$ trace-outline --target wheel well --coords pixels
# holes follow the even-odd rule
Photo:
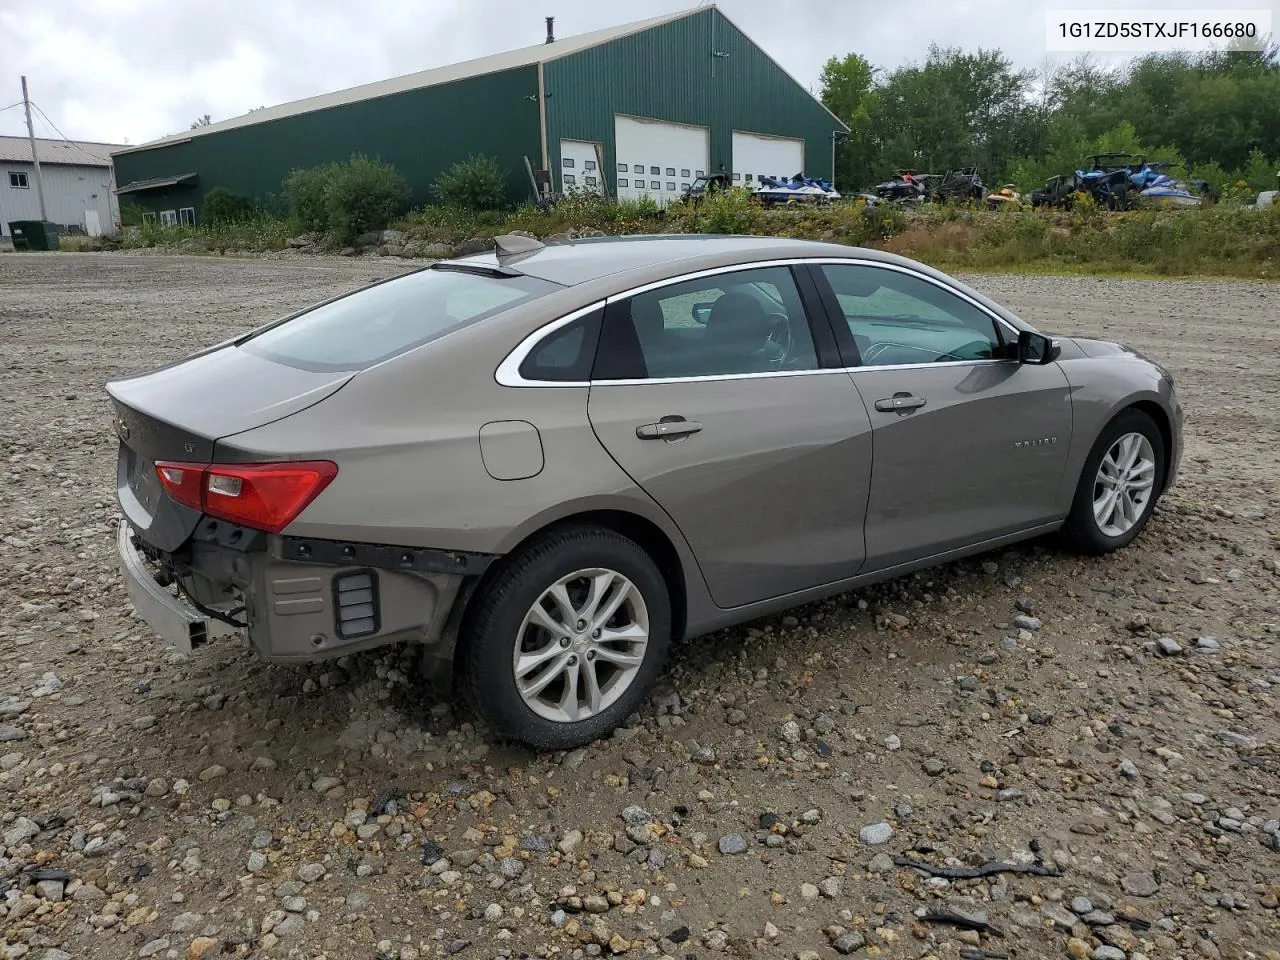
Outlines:
[[[1169,473],[1174,452],[1172,430],[1168,417],[1164,409],[1157,403],[1150,401],[1140,401],[1127,408],[1137,410],[1149,416],[1155,423],[1160,432],[1163,444],[1163,469],[1162,473],[1163,483],[1160,493],[1168,486],[1170,480]]]
[[[638,515],[618,510],[598,510],[584,512],[561,518],[533,532],[518,543],[509,553],[514,553],[533,540],[555,530],[573,526],[594,526],[610,530],[634,541],[650,556],[658,567],[667,587],[671,608],[671,623],[673,640],[683,637],[687,621],[687,597],[685,589],[683,565],[678,552],[664,532],[654,523]],[[500,560],[490,566],[466,599],[468,607],[475,598],[481,594],[485,583],[502,566]]]

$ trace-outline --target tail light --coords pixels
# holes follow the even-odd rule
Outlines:
[[[270,533],[279,533],[309,505],[337,475],[337,465],[329,461],[299,461],[263,464],[195,464],[163,461],[155,463],[157,474],[168,496],[177,502],[213,517]]]

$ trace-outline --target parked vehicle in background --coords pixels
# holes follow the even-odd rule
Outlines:
[[[995,301],[928,266],[880,251],[777,238],[690,236],[603,238],[547,245],[523,236],[504,236],[493,252],[436,263],[284,317],[157,370],[108,383],[117,435],[118,548],[127,591],[137,611],[163,639],[189,652],[221,628],[244,629],[249,646],[268,661],[297,664],[409,640],[469,692],[494,731],[546,749],[570,748],[608,733],[639,707],[662,669],[669,644],[866,584],[1053,531],[1086,554],[1122,549],[1140,534],[1180,466],[1183,413],[1167,370],[1118,343],[1046,335]]]
[[[1255,208],[1262,209],[1271,207],[1280,204],[1280,171],[1276,173],[1277,189],[1260,192],[1254,203]]]
[[[932,185],[931,198],[936,202],[968,202],[980,200],[988,193],[975,166],[959,169],[949,170]]]
[[[998,190],[987,195],[986,200],[989,209],[1016,209],[1021,206],[1022,197],[1014,184],[1005,184]]]
[[[924,174],[909,170],[899,170],[892,179],[877,184],[874,189],[875,194],[881,199],[888,202],[909,203],[925,202],[931,197],[930,183],[938,178],[936,174]]]
[[[1074,175],[1059,175],[1048,178],[1043,187],[1033,190],[1030,197],[1033,208],[1047,207],[1068,209],[1073,205],[1076,195],[1081,192]]]

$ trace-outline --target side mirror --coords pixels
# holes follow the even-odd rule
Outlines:
[[[1043,365],[1057,360],[1061,353],[1061,346],[1057,340],[1038,333],[1027,331],[1020,331],[1018,339],[1018,358],[1020,363]]]
[[[710,302],[702,302],[693,304],[691,310],[692,316],[695,322],[701,325],[706,325],[710,317],[714,305],[714,301]]]

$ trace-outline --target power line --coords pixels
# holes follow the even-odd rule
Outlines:
[[[22,105],[23,101],[18,101],[3,108],[0,108],[0,113],[5,111]]]
[[[64,134],[62,132],[35,101],[31,101],[31,104],[50,127],[57,133],[62,140],[85,155],[101,162],[107,163],[111,162],[109,158],[99,156],[86,150],[77,142],[73,141]]]

